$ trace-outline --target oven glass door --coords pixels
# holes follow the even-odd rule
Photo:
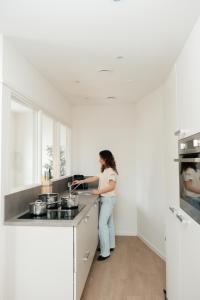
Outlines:
[[[200,224],[200,152],[197,152],[197,153],[180,154],[178,159],[179,165],[180,199],[180,207],[197,222]]]

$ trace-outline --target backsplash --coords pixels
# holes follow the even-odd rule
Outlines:
[[[7,195],[5,195],[4,200],[4,219],[5,221],[27,210],[28,208],[28,204],[33,201],[37,199],[39,194],[41,193],[41,186],[37,186],[32,188],[21,191]]]
[[[55,181],[53,181],[52,186],[52,192],[56,193],[60,193],[65,192],[68,188],[68,182],[70,182],[71,183],[73,179],[73,176],[70,176],[70,177],[62,179]],[[94,189],[98,187],[98,182],[93,182],[95,183],[89,183],[88,186],[89,189]],[[89,176],[85,176],[85,178],[91,177]]]
[[[28,205],[31,201],[32,202],[38,198],[38,196],[41,192],[41,186],[38,186],[31,188],[21,191],[7,195],[5,195],[4,200],[4,219],[5,221],[20,214],[24,212],[28,209]],[[70,177],[57,180],[52,182],[52,192],[61,194],[61,193],[65,192],[68,188],[68,182],[72,182],[73,177],[71,175]],[[98,187],[98,182],[94,182],[96,183],[90,183],[88,186],[89,189],[94,189]],[[86,176],[87,179],[90,176]]]
[[[72,176],[70,176],[70,177],[58,180],[52,182],[52,192],[55,193],[61,193],[65,192],[68,188],[68,182],[70,182],[71,184],[72,180]]]

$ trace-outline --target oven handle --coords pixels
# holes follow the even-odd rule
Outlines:
[[[175,162],[180,162],[178,163],[184,162],[188,162],[199,163],[200,162],[200,158],[190,158],[192,159],[188,158],[184,158],[182,159],[174,159]]]

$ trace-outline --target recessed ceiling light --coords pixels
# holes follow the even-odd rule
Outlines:
[[[117,98],[114,96],[108,96],[107,99],[110,100],[115,100]]]
[[[111,72],[111,70],[109,69],[100,69],[99,72]]]
[[[76,80],[75,83],[79,84],[81,82],[78,80]]]
[[[123,59],[125,58],[122,56],[117,56],[116,59],[120,59],[118,60]]]

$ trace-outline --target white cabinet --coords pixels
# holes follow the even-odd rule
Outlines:
[[[177,157],[177,141],[173,135],[177,128],[186,131],[186,136],[200,131],[200,119],[199,115],[200,109],[200,86],[199,82],[200,74],[200,45],[199,41],[200,35],[200,22],[198,22],[186,45],[177,61],[176,66],[170,75],[166,84],[165,111],[165,148],[166,190],[166,201],[167,205],[166,209],[167,215],[166,244],[167,280],[167,294],[169,300],[187,300],[200,299],[199,285],[200,271],[200,261],[199,257],[200,249],[200,226],[180,209],[179,200],[179,187],[178,176],[179,172],[177,164],[172,161]],[[174,207],[182,214],[184,218],[190,222],[189,224],[183,224],[177,219],[176,214],[169,212],[169,206]]]
[[[98,243],[98,206],[96,202],[86,216],[82,220],[79,224],[75,229],[74,238],[75,244],[74,251],[75,255],[74,282],[75,282],[74,289],[75,300],[79,300],[81,296],[88,274],[95,254]]]
[[[3,300],[42,300],[46,299],[51,300],[59,299],[60,300],[73,300],[73,227],[51,227],[29,226],[11,226],[6,228],[6,251],[5,274],[5,292]]]
[[[167,296],[169,300],[177,300],[181,299],[180,296],[180,285],[181,263],[180,259],[181,243],[181,227],[180,223],[173,212],[169,209],[168,211],[167,218],[166,241],[166,276],[167,292]],[[169,208],[173,209],[173,206]]]
[[[96,250],[98,243],[98,202],[96,201],[78,225],[77,227],[37,226],[6,226],[6,247],[5,272],[5,290],[3,300],[45,300],[43,299],[53,300],[57,299],[62,300],[75,300],[80,299]]]
[[[200,120],[199,116],[200,106],[200,86],[199,82],[200,74],[200,45],[199,41],[200,37],[200,20],[196,25],[185,46],[182,52],[177,61],[176,67],[177,71],[177,86],[178,124],[178,128],[188,130],[188,135],[199,132],[200,130]]]
[[[182,213],[185,219],[189,221],[189,224],[181,224],[181,250],[180,254],[181,268],[180,277],[181,297],[177,299],[185,300],[196,299],[200,299],[199,283],[200,273],[200,255],[199,257],[200,251],[200,225],[198,224],[187,215],[183,211]]]
[[[183,300],[198,299],[200,298],[199,289],[199,284],[200,262],[199,256],[200,250],[200,242],[199,225],[181,210],[178,210],[178,213],[184,218],[184,222],[181,222],[177,217],[175,212],[174,214],[169,212],[168,216],[167,237],[167,245],[166,249],[167,257],[167,295],[169,300]]]

